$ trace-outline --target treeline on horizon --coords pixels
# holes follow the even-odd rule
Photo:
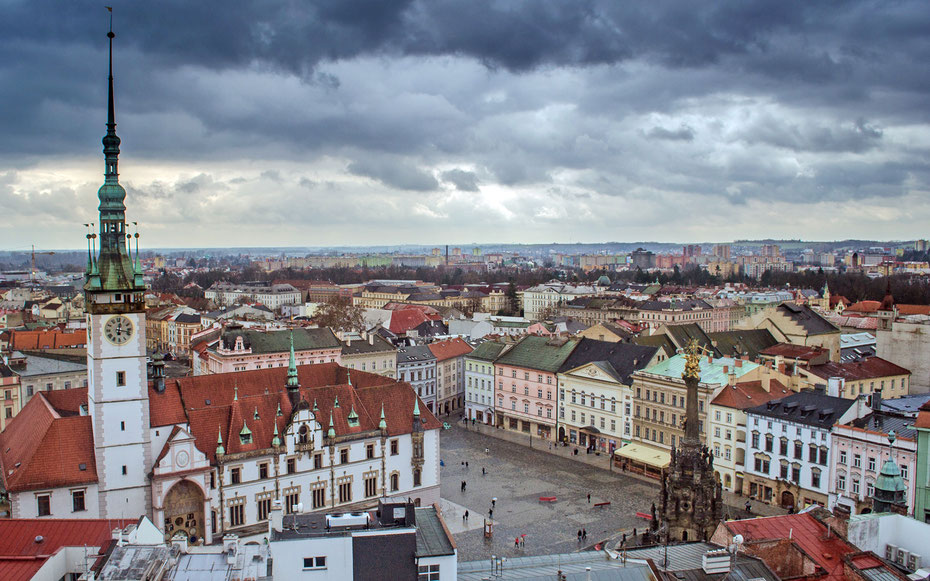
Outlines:
[[[240,282],[253,281],[269,282],[295,280],[314,280],[342,284],[356,284],[375,279],[398,280],[413,280],[450,285],[512,283],[520,287],[531,286],[552,280],[574,283],[594,283],[603,275],[612,281],[643,284],[656,283],[686,287],[713,286],[729,283],[744,283],[751,288],[812,289],[820,293],[827,284],[832,295],[842,295],[852,302],[863,300],[882,300],[889,285],[895,302],[909,304],[930,304],[930,282],[924,277],[897,275],[872,279],[860,273],[828,273],[818,269],[799,272],[765,272],[759,280],[742,276],[718,277],[696,266],[683,269],[676,268],[671,272],[644,271],[640,270],[619,272],[600,270],[585,272],[578,269],[543,267],[533,269],[507,268],[482,273],[467,271],[454,266],[431,268],[424,267],[412,268],[395,266],[350,268],[344,267],[322,268],[309,270],[289,269],[267,272],[253,266],[245,266],[236,270],[225,270],[221,267],[201,272],[193,272],[184,277],[163,270],[150,287],[157,292],[173,292],[182,296],[203,297],[203,291],[218,281]],[[200,287],[185,288],[192,282]],[[190,266],[197,266],[192,259]]]

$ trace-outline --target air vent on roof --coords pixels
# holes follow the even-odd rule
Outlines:
[[[40,535],[37,535],[35,538],[35,543],[41,543],[44,541],[44,537]]]
[[[211,405],[211,400],[209,399],[205,399],[205,405]]]

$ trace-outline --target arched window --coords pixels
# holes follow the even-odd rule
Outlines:
[[[414,487],[421,486],[421,471],[419,468],[415,468],[413,474],[413,483]]]
[[[390,475],[390,488],[393,493],[399,490],[399,474],[395,472]]]

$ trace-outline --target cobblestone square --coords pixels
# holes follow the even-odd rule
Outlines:
[[[637,527],[641,530],[647,521],[634,517],[637,511],[649,512],[651,504],[658,496],[658,483],[645,482],[626,475],[612,472],[564,457],[471,431],[457,423],[441,434],[441,456],[445,466],[441,468],[441,487],[443,515],[457,543],[460,561],[479,560],[491,556],[519,556],[571,552]],[[497,500],[493,515],[494,529],[492,539],[484,539],[483,524],[495,496]],[[587,540],[580,544],[577,539],[577,531],[583,528],[587,531]],[[524,547],[514,547],[514,538],[526,534]],[[556,502],[540,502],[540,496],[555,496]],[[463,523],[464,510],[469,510],[469,522]],[[594,507],[599,502],[610,502],[610,506]],[[463,479],[466,483],[465,491],[460,490]],[[606,468],[608,459],[601,457]],[[482,476],[482,467],[488,472]]]
[[[530,438],[522,434],[502,433],[488,426],[464,427],[461,422],[454,422],[452,429],[443,431],[441,435],[441,510],[458,546],[459,561],[481,560],[493,555],[509,557],[572,552],[586,548],[607,539],[618,540],[621,535],[648,526],[648,521],[635,516],[637,512],[649,513],[653,502],[659,500],[660,482],[609,470],[607,456],[582,455],[571,458],[572,447],[560,447],[550,450],[548,443],[533,438],[533,448],[529,448]],[[736,518],[744,517],[743,506],[747,499],[724,492],[725,513]],[[495,497],[493,538],[484,539],[483,523]],[[752,501],[753,514],[784,514],[783,510]],[[587,540],[578,543],[577,532],[582,528],[587,530]],[[526,534],[524,546],[515,548],[514,539]],[[557,498],[556,502],[540,502],[540,496]],[[466,509],[469,513],[468,522],[462,522]],[[609,506],[595,507],[600,502],[610,502]],[[462,481],[466,482],[465,492],[460,489]],[[481,431],[493,432],[495,436],[487,435]]]

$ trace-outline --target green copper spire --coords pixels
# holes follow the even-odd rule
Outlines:
[[[290,346],[289,365],[287,375],[287,387],[290,389],[294,389],[299,388],[295,353],[294,348],[293,331],[290,332]]]
[[[243,426],[239,433],[240,437],[241,444],[246,444],[251,443],[252,433],[248,427],[246,421],[243,421]]]
[[[102,141],[105,158],[105,182],[98,190],[99,206],[99,235],[100,241],[96,272],[91,267],[91,272],[86,277],[85,290],[94,291],[143,291],[145,287],[141,277],[136,276],[136,269],[132,262],[126,242],[128,235],[126,226],[124,201],[126,196],[126,190],[119,184],[118,163],[121,142],[116,132],[113,66],[113,40],[115,36],[112,30],[112,9],[111,11],[111,25],[107,36],[109,40],[109,58],[107,132]]]
[[[278,403],[276,414],[276,417],[280,417],[284,415],[283,414],[281,408],[280,403]]]
[[[380,414],[379,429],[385,430],[387,427],[384,410],[384,405],[382,402],[381,410]]]
[[[347,381],[349,386],[351,387],[352,385],[350,372],[347,368]]]
[[[331,411],[329,423],[329,427],[327,432],[327,436],[330,438],[334,438],[336,434],[334,428],[333,415]]]
[[[357,427],[359,424],[359,419],[358,415],[354,409],[354,405],[353,405],[347,418],[347,422],[350,427]]]
[[[218,431],[218,438],[216,452],[217,455],[221,454],[225,454],[225,450],[223,444],[221,428]]]
[[[334,408],[338,408],[340,407],[338,399],[338,396],[336,396],[334,402]]]
[[[260,420],[260,415],[258,410],[256,406],[254,409],[254,416],[253,416],[255,420]]]
[[[314,398],[314,400],[312,410],[313,411],[315,412],[318,411],[318,407],[316,398]]]
[[[281,445],[281,442],[279,436],[279,432],[277,426],[277,424],[275,424],[273,435],[272,445],[276,447]]]
[[[415,404],[413,413],[415,417],[419,417],[420,416],[420,412],[418,404],[419,400],[415,395]]]

